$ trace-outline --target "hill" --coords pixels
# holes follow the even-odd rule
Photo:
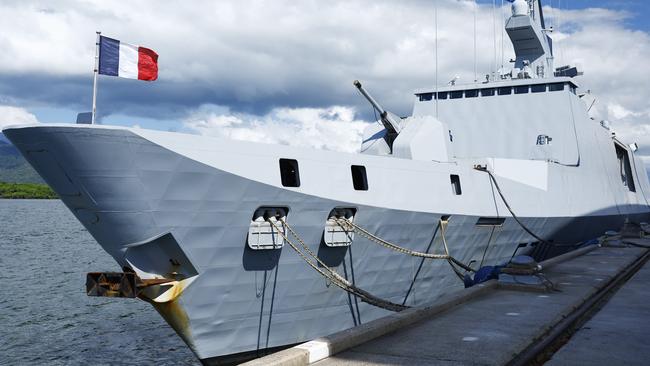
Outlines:
[[[0,182],[19,183],[34,183],[43,184],[44,182],[38,174],[27,162],[18,151],[6,138],[1,132],[0,135]]]

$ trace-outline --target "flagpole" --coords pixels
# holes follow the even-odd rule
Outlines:
[[[93,88],[92,111],[92,115],[91,124],[95,124],[96,118],[96,107],[97,87],[97,83],[99,67],[99,58],[100,38],[101,32],[97,31],[95,59],[94,72]]]

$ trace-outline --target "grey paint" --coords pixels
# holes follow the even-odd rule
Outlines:
[[[356,208],[355,222],[381,237],[418,251],[441,252],[440,236],[436,228],[440,216],[450,216],[447,238],[451,254],[466,264],[483,265],[505,263],[513,254],[532,251],[531,246],[517,247],[535,241],[512,218],[486,173],[473,169],[477,165],[487,166],[496,176],[506,198],[523,223],[540,236],[558,243],[573,243],[592,239],[608,229],[619,229],[625,220],[649,221],[647,196],[650,184],[640,161],[630,152],[637,189],[634,193],[622,184],[611,131],[588,117],[585,102],[569,91],[417,102],[412,116],[400,122],[401,129],[392,155],[375,125],[366,131],[362,154],[339,153],[166,132],[97,125],[41,125],[8,127],[3,131],[56,192],[71,211],[120,266],[133,269],[143,278],[171,277],[185,284],[177,301],[168,302],[164,286],[145,294],[160,309],[173,310],[182,315],[166,318],[201,360],[210,358],[292,344],[345,329],[385,315],[385,311],[360,302],[321,277],[287,246],[277,250],[251,250],[246,242],[251,218],[261,206],[289,208],[287,219],[314,252],[327,264],[365,290],[394,302],[419,305],[463,287],[445,261],[427,261],[380,248],[357,235],[349,248],[331,248],[321,243],[328,214],[336,207]],[[299,161],[300,187],[282,187],[278,162],[282,157]],[[563,82],[576,86],[569,78],[505,80],[491,83],[487,87]],[[367,170],[368,191],[353,190],[350,165],[363,165]],[[506,217],[502,227],[476,227],[478,217]],[[569,247],[533,249],[538,257],[555,255]],[[551,145],[537,146],[537,136],[543,134],[553,137]],[[450,175],[459,176],[462,195],[452,189]],[[485,83],[447,88],[457,90],[486,87]],[[166,264],[166,256],[176,257]]]

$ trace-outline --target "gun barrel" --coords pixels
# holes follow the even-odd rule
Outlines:
[[[360,92],[370,103],[379,113],[379,114],[383,116],[386,111],[384,110],[382,106],[378,104],[376,100],[365,90],[359,80],[355,80],[353,83],[354,85]]]

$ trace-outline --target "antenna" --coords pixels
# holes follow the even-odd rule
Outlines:
[[[501,15],[501,51],[500,78],[504,71],[504,45],[505,23],[505,14],[503,10],[504,2],[504,0],[501,0],[501,5],[500,9]]]
[[[492,68],[493,80],[495,80],[496,71],[498,63],[497,62],[497,46],[496,25],[496,0],[493,0],[492,8],[493,32],[493,66]]]
[[[546,29],[545,24],[545,22],[543,14],[542,5],[540,0],[537,0],[538,10],[539,14],[540,24],[542,29]]]
[[[435,34],[435,85],[434,89],[435,97],[435,106],[436,118],[438,118],[438,91],[437,93],[438,87],[438,0],[435,0],[434,7]]]
[[[478,81],[477,76],[477,11],[478,5],[476,1],[476,0],[474,2],[474,7],[473,18],[474,26],[473,30],[474,34],[473,33],[474,39],[474,80],[475,84]]]

